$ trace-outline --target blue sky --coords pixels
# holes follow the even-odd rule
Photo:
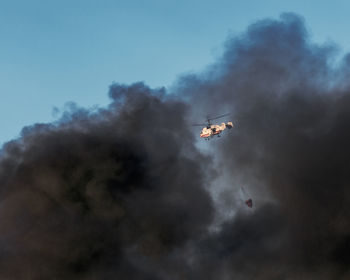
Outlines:
[[[295,1],[275,0],[143,0],[0,0],[0,128],[0,144],[18,136],[22,127],[37,122],[47,122],[53,120],[53,107],[62,108],[66,102],[71,101],[87,107],[97,104],[102,106],[108,104],[107,91],[111,82],[130,83],[137,81],[144,81],[152,87],[170,86],[179,75],[203,70],[205,66],[213,62],[221,53],[223,43],[227,37],[244,31],[247,26],[257,20],[268,17],[277,18],[281,12],[294,12],[304,17],[312,40],[317,43],[336,42],[342,52],[348,52],[350,48],[350,38],[348,33],[350,1],[340,0],[327,1],[321,0]]]

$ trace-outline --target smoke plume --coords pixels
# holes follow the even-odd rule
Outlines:
[[[348,279],[350,275],[350,146],[350,83],[350,61],[347,55],[335,66],[336,47],[332,45],[315,45],[310,40],[302,18],[293,14],[282,14],[279,20],[261,20],[251,25],[244,34],[227,39],[222,57],[202,73],[180,77],[170,93],[163,89],[151,89],[143,83],[128,85],[112,84],[109,93],[112,102],[108,107],[93,111],[73,106],[57,121],[51,124],[37,124],[23,129],[20,138],[6,143],[0,152],[0,243],[0,279],[302,279]],[[207,115],[223,114],[227,112],[233,113],[228,117],[236,126],[220,138],[198,145],[198,133],[189,124]],[[241,203],[239,189],[244,185],[255,203],[252,211]]]

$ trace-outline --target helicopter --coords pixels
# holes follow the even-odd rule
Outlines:
[[[217,119],[222,118],[231,114],[229,113],[211,118],[207,117],[206,121],[208,122],[205,124],[193,124],[193,126],[204,126],[200,134],[200,137],[206,139],[204,140],[209,140],[216,135],[219,137],[220,137],[220,133],[227,128],[230,129],[233,127],[233,123],[230,121],[226,123],[221,123],[221,125],[216,124],[212,124],[211,121]]]

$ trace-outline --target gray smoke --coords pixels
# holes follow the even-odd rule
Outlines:
[[[38,124],[24,128],[20,138],[5,144],[1,152],[0,165],[0,243],[0,279],[348,279],[350,275],[350,190],[350,133],[348,129],[350,125],[350,60],[346,55],[338,67],[333,67],[335,47],[330,45],[321,46],[311,43],[302,19],[295,14],[283,14],[279,20],[263,20],[251,25],[245,33],[227,40],[224,53],[218,61],[201,74],[181,77],[170,95],[165,89],[151,89],[142,83],[127,85],[113,84],[110,89],[111,104],[106,108],[93,111],[73,106],[54,124]],[[207,142],[205,152],[197,147],[198,136],[188,124],[208,114],[221,114],[232,111],[230,118],[236,126],[220,138]],[[253,198],[255,208],[251,212],[240,202],[238,190],[244,184]],[[226,210],[233,213],[222,218],[213,231],[211,226]],[[214,200],[211,195],[215,191],[220,192]],[[217,184],[224,185],[224,190],[218,190]]]

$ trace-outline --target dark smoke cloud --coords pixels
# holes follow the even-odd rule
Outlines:
[[[350,275],[350,193],[349,189],[350,177],[350,113],[349,60],[346,55],[338,67],[332,67],[335,57],[336,46],[312,44],[302,19],[294,14],[283,14],[279,20],[263,20],[251,25],[245,34],[227,40],[223,57],[201,74],[181,77],[171,95],[163,89],[151,89],[142,83],[127,86],[115,84],[110,87],[111,103],[108,108],[91,111],[72,105],[57,123],[37,124],[23,129],[21,137],[3,146],[0,162],[0,243],[0,279],[322,279],[348,279]],[[206,143],[206,152],[200,151],[196,145],[198,136],[193,134],[188,119],[196,119],[211,114],[221,114],[231,111],[235,128],[219,139]],[[255,208],[249,212],[239,200],[237,189],[244,184],[253,197]],[[223,223],[211,228],[223,206],[234,214],[218,219]],[[227,186],[214,200],[210,194],[217,190],[216,183]]]
[[[259,202],[260,196],[255,197],[256,203],[260,205],[251,216],[239,212],[235,218],[225,223],[219,233],[208,238],[209,255],[201,254],[203,258],[198,264],[199,270],[207,263],[220,260],[211,267],[212,279],[253,279],[348,279],[350,275],[350,191],[350,131],[350,90],[347,80],[349,76],[347,56],[337,68],[333,67],[335,48],[330,45],[320,46],[310,43],[302,18],[292,14],[284,14],[279,21],[269,20],[260,21],[252,25],[244,35],[227,41],[226,50],[221,60],[207,72],[197,77],[184,77],[179,88],[182,92],[191,93],[193,107],[220,112],[232,111],[236,130],[213,144],[219,164],[230,176],[231,182],[239,182],[245,185],[255,194],[263,192],[270,194],[270,200]]]
[[[0,279],[165,279],[167,274],[180,275],[186,264],[182,250],[187,242],[204,234],[207,226],[211,221],[213,209],[210,197],[203,187],[205,176],[202,167],[209,163],[208,158],[198,153],[193,145],[193,137],[183,120],[188,106],[180,102],[168,99],[161,90],[152,90],[140,83],[130,86],[112,85],[109,93],[113,101],[108,109],[93,113],[82,109],[74,108],[57,123],[48,125],[34,125],[23,130],[21,139],[6,144],[2,152],[1,173],[0,237],[2,252],[0,266]]]

